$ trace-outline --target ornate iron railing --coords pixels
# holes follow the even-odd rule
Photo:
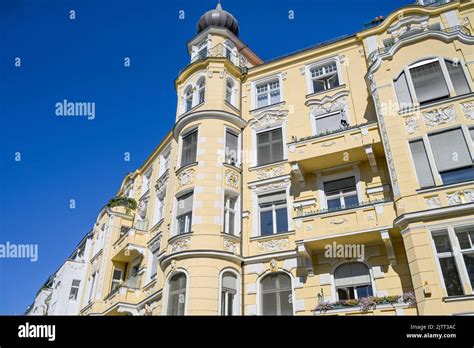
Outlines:
[[[209,49],[202,50],[192,58],[191,63],[182,70],[185,70],[188,66],[197,62],[202,61],[208,58],[221,58],[228,59],[231,63],[237,67],[244,73],[246,73],[248,69],[247,66],[247,60],[244,56],[240,54],[236,54],[222,44],[219,44]]]
[[[296,212],[296,217],[293,218],[298,218],[317,215],[328,213],[341,211],[359,208],[369,206],[376,204],[380,204],[387,203],[393,201],[388,197],[384,198],[364,201],[348,206],[329,209],[321,209],[305,210],[301,208],[293,208]]]
[[[450,33],[459,32],[465,35],[470,36],[471,36],[471,31],[467,26],[461,25],[457,25],[459,26],[455,26],[442,29],[429,29],[428,27],[427,31],[439,31],[447,33]],[[389,45],[391,46],[382,47],[377,49],[373,51],[369,54],[367,60],[370,67],[375,61],[376,61],[379,56],[386,53],[391,49],[393,45]]]

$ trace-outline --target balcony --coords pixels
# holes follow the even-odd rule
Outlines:
[[[119,239],[112,245],[112,260],[120,262],[129,262],[138,256],[143,255],[146,248],[147,242],[145,232],[135,227],[126,227],[121,230],[121,235]]]
[[[417,30],[413,30],[413,35],[407,36],[404,38],[412,37],[412,36],[421,34],[428,31],[435,32],[442,32],[447,34],[458,33],[463,34],[467,36],[471,36],[471,31],[467,26],[461,25],[446,28],[434,27],[428,27],[422,30],[421,32]],[[378,58],[388,53],[397,43],[393,43],[395,44],[384,47],[379,48],[371,52],[370,53],[367,58],[367,62],[369,67],[373,65]],[[402,40],[404,39],[399,39]]]
[[[104,300],[105,314],[110,315],[125,314],[129,313],[132,314],[136,314],[136,310],[134,306],[141,301],[141,292],[139,291],[140,277],[136,277],[134,278],[130,278],[112,291],[107,296]]]
[[[209,49],[202,51],[192,58],[190,64],[180,71],[180,74],[190,66],[197,62],[203,61],[209,58],[220,58],[227,59],[243,73],[247,73],[248,70],[247,65],[247,59],[243,55],[239,54],[234,54],[222,44],[219,44]]]
[[[297,139],[288,144],[288,161],[291,163],[297,163],[300,171],[304,173],[308,173],[359,161],[370,161],[371,166],[376,166],[375,161],[375,153],[379,154],[383,157],[383,150],[377,122],[363,124],[338,130],[328,134],[321,134],[309,137]]]

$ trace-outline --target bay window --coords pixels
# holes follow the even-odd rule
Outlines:
[[[329,211],[342,209],[351,207],[358,206],[359,202],[358,197],[355,177],[349,177],[330,181],[325,181],[323,185],[327,208]]]
[[[284,156],[283,147],[282,129],[278,128],[273,130],[262,132],[257,134],[257,165],[262,165],[279,161],[283,160]]]
[[[192,219],[193,197],[193,192],[191,192],[181,196],[177,198],[177,213],[176,217],[177,225],[177,234],[182,234],[191,232]]]
[[[258,205],[260,220],[260,236],[271,235],[288,231],[287,197],[286,191],[262,195],[258,197]]]
[[[181,167],[185,166],[192,163],[196,162],[197,146],[197,137],[198,133],[197,129],[190,132],[182,137],[182,142],[181,163]]]

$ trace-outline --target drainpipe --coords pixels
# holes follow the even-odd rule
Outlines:
[[[244,184],[243,175],[244,171],[243,150],[244,139],[243,138],[243,132],[244,128],[242,126],[241,131],[241,147],[240,152],[241,150],[240,157],[241,164],[240,187],[240,244],[240,254],[242,258],[243,256],[243,223],[244,225],[243,216],[243,182]],[[244,260],[241,263],[241,315],[244,315],[244,295],[245,291],[244,284],[244,278],[245,274],[244,269]],[[242,86],[241,89],[242,92]],[[241,108],[241,103],[240,106]]]

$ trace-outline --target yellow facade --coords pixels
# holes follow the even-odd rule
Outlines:
[[[474,2],[455,1],[437,6],[412,5],[397,10],[375,26],[348,37],[265,63],[239,39],[235,27],[219,26],[202,18],[200,32],[187,44],[192,62],[179,73],[175,82],[178,100],[175,126],[140,168],[125,178],[117,196],[134,198],[139,207],[104,206],[91,233],[93,251],[88,266],[80,315],[242,314],[349,315],[413,315],[474,313],[472,253],[456,244],[456,238],[474,236],[474,177],[461,173],[462,178],[436,170],[435,148],[428,153],[433,184],[423,189],[415,167],[423,161],[414,160],[409,141],[424,139],[425,148],[439,131],[460,129],[465,138],[472,168],[474,112],[474,36]],[[426,82],[413,75],[416,68],[427,64],[446,78],[448,94],[432,99]],[[344,254],[331,257],[326,254],[328,246],[363,247],[364,259]],[[451,251],[437,252],[437,237],[451,242]],[[366,294],[377,304],[364,309],[359,302]],[[412,77],[405,85],[397,87],[402,72]],[[412,291],[416,294],[416,305],[402,296]],[[411,105],[401,110],[400,98],[411,98]],[[219,7],[211,13],[234,19]],[[442,274],[444,269],[457,274]]]

